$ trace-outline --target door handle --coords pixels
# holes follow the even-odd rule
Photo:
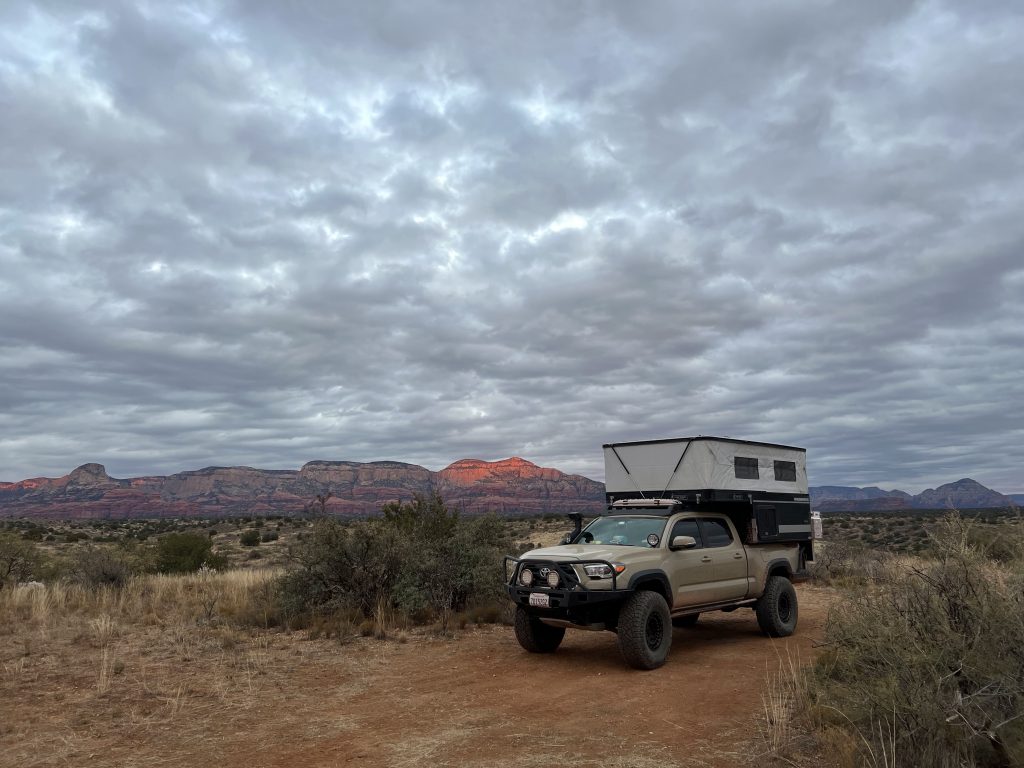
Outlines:
[[[743,555],[742,552],[734,552],[734,556],[733,554],[734,559],[742,559]]]
[[[706,555],[701,558],[702,562],[709,563],[712,561],[712,557]]]

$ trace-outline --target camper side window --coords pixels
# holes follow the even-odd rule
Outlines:
[[[737,456],[735,459],[735,477],[739,479],[759,479],[758,462],[757,458],[747,458]]]
[[[774,465],[775,481],[796,482],[796,466],[795,462],[774,460]]]

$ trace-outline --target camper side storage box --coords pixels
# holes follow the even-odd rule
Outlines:
[[[806,450],[798,447],[733,439],[701,436],[697,437],[608,444],[604,445],[606,500],[608,504],[625,499],[656,498],[677,499],[688,509],[728,514],[747,544],[801,541],[812,541],[811,515],[806,469]]]

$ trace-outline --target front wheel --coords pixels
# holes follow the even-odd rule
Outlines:
[[[620,650],[626,662],[634,668],[648,670],[660,667],[666,660],[672,642],[671,617],[667,602],[660,594],[650,591],[638,591],[629,597],[620,610],[618,621],[618,639]]]
[[[552,653],[558,648],[565,634],[565,628],[548,625],[533,617],[521,606],[517,606],[514,619],[514,629],[517,640],[524,649],[532,653]]]
[[[763,633],[771,637],[786,637],[792,635],[797,625],[798,615],[797,595],[792,583],[785,576],[772,576],[767,582],[764,592],[757,602],[755,608],[758,623]]]

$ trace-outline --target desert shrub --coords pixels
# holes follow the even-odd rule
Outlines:
[[[821,731],[844,731],[866,765],[951,767],[966,765],[1002,768],[1024,763],[1024,576],[992,562],[972,542],[970,527],[954,515],[939,526],[933,537],[934,561],[920,567],[900,566],[862,590],[848,591],[831,612],[823,638],[827,649],[806,679],[803,710]]]
[[[401,560],[399,539],[395,530],[381,521],[372,521],[363,526],[348,527],[328,518],[316,519],[310,534],[291,551],[296,567],[282,578],[282,603],[286,611],[295,614],[313,611],[333,611],[352,607],[369,616],[380,602],[389,603],[399,571]]]
[[[502,591],[501,556],[511,548],[503,524],[492,516],[464,520],[437,496],[417,497],[411,502],[385,505],[381,518],[350,526],[324,517],[315,521],[311,532],[290,551],[296,567],[284,576],[281,583],[282,603],[293,615],[353,610],[376,623],[375,634],[380,634],[382,624],[407,619],[437,617],[445,628],[453,613],[501,599]]]
[[[966,529],[966,540],[968,544],[976,549],[988,558],[1000,563],[1011,564],[1024,562],[1024,525],[1017,523],[998,525],[972,525]]]
[[[260,543],[260,532],[255,529],[245,529],[240,535],[239,540],[241,545],[249,547],[258,546]]]
[[[138,548],[88,545],[75,551],[68,566],[68,575],[76,582],[89,587],[109,586],[120,587],[125,585],[132,576],[151,570],[153,563],[151,554]]]
[[[0,533],[0,589],[7,585],[31,580],[37,576],[42,566],[42,558],[36,545],[31,541],[11,533]]]
[[[261,535],[261,541],[266,542],[270,542],[278,540],[279,536],[278,532],[275,530],[264,530]]]
[[[811,576],[822,583],[843,586],[859,586],[879,578],[890,565],[891,559],[887,554],[871,548],[858,541],[827,541],[816,546],[814,560],[810,567]]]
[[[438,535],[442,529],[432,532],[429,525],[412,533],[413,552],[402,570],[395,593],[395,603],[405,614],[427,608],[436,613],[445,629],[453,613],[464,611],[469,605],[482,606],[492,605],[502,598],[503,590],[500,569],[501,556],[509,551],[504,526],[496,518],[488,516],[464,521],[456,519],[447,534]]]
[[[196,532],[167,533],[159,538],[156,549],[156,569],[162,573],[187,573],[196,571],[205,565],[210,568],[219,569],[226,565],[226,557],[212,552],[213,545],[208,536]]]

